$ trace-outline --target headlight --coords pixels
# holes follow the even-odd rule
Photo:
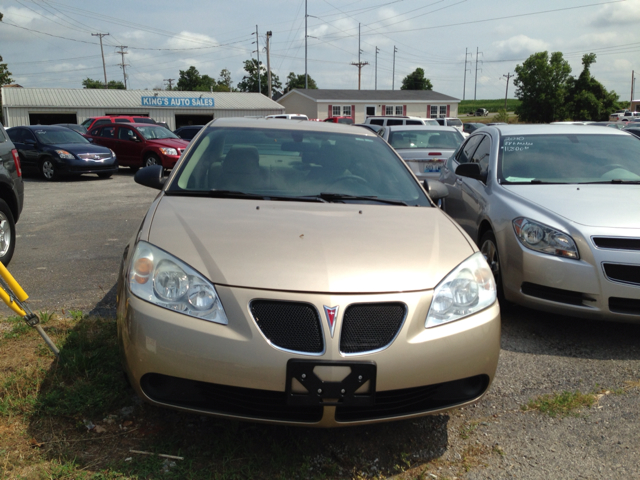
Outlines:
[[[460,319],[478,312],[490,306],[496,301],[497,295],[496,285],[491,270],[482,253],[477,252],[459,265],[435,288],[432,302],[426,319],[425,328],[429,328]]]
[[[175,148],[171,148],[161,147],[160,150],[163,154],[168,155],[178,155],[178,153],[176,149]]]
[[[158,248],[146,242],[140,241],[137,246],[131,261],[128,281],[131,292],[138,297],[150,303],[194,317],[222,324],[228,324],[228,320],[214,286],[197,272],[180,260]]]
[[[116,158],[116,153],[112,150],[110,149],[112,157],[115,158]]]
[[[59,157],[65,159],[74,159],[75,157],[74,155],[69,152],[65,150],[60,150],[55,150]]]
[[[579,259],[579,253],[576,245],[573,239],[567,234],[545,225],[533,221],[522,217],[513,220],[513,226],[517,237],[521,244],[527,248],[546,254],[559,256],[574,259]]]

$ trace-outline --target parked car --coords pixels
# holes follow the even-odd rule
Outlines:
[[[430,126],[387,126],[377,133],[392,146],[408,165],[419,180],[439,177],[441,169],[446,161],[463,142],[464,138],[457,129],[452,127]]]
[[[143,124],[123,124],[102,125],[89,131],[91,137],[96,144],[105,146],[116,152],[120,165],[128,166],[134,171],[142,167],[152,165],[161,165],[165,168],[170,169],[174,166],[182,153],[190,143],[180,138],[168,129],[157,125]]]
[[[87,137],[87,129],[85,126],[78,124],[61,123],[55,125],[66,127],[76,132],[85,137]]]
[[[403,116],[370,116],[365,119],[365,124],[373,124],[383,126],[408,125],[438,125],[438,122],[434,119],[430,119],[417,117]]]
[[[21,215],[24,199],[24,186],[22,177],[21,164],[18,151],[0,122],[0,262],[7,267],[14,253],[16,240],[16,225]]]
[[[351,117],[338,116],[334,117],[329,117],[323,120],[325,122],[335,123],[350,124],[348,125],[354,124],[353,118]]]
[[[202,125],[189,125],[187,126],[183,126],[175,130],[174,134],[180,138],[186,140],[191,141],[204,126]]]
[[[637,137],[640,137],[640,125],[636,126],[630,125],[630,126],[623,129],[623,131],[631,134]]]
[[[589,122],[591,123],[587,123],[587,125],[596,126],[605,126],[611,128],[620,129],[624,129],[625,125],[619,122]]]
[[[439,177],[450,190],[443,207],[477,243],[492,267],[501,295],[505,300],[540,310],[593,319],[640,322],[640,142],[623,131],[605,127],[565,125],[504,125],[484,128],[472,134],[449,161]]]
[[[269,115],[264,118],[271,119],[277,119],[298,120],[302,120],[307,121],[309,120],[307,115],[301,114],[279,114],[275,115]]]
[[[410,418],[464,406],[484,396],[494,376],[500,347],[500,319],[494,280],[483,256],[450,218],[438,209],[395,152],[376,135],[348,125],[327,125],[322,122],[279,122],[242,118],[219,118],[207,125],[167,179],[157,166],[139,170],[134,181],[161,191],[125,251],[118,281],[117,329],[126,371],[134,389],[146,402],[207,415],[302,426],[336,427]],[[434,200],[446,193],[436,180],[427,186]]]
[[[110,178],[118,169],[118,160],[113,150],[99,145],[94,145],[87,139],[69,128],[53,125],[33,125],[8,128],[7,132],[18,150],[23,170],[39,171],[47,181],[56,180],[65,175],[95,174],[104,179]]]
[[[453,127],[457,129],[462,133],[463,133],[463,125],[462,121],[458,118],[450,117],[446,117],[444,118],[437,118],[436,120],[439,125],[444,126]]]
[[[383,127],[379,125],[375,124],[355,124],[354,126],[364,127],[365,128],[375,133],[378,133]]]
[[[474,113],[475,116],[480,116],[485,117],[483,116],[488,116],[489,112],[489,110],[484,108],[478,108]]]
[[[81,123],[89,131],[98,126],[111,123],[135,123],[156,124],[155,120],[149,117],[141,116],[111,115],[113,116],[103,116],[87,118],[86,120]]]
[[[468,122],[463,124],[463,133],[469,134],[480,128],[484,127],[486,124],[482,123],[478,123]]]

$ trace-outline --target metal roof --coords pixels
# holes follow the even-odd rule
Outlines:
[[[96,89],[66,89],[44,88],[6,88],[2,87],[2,101],[4,107],[50,107],[93,108],[97,107],[112,108],[143,108],[141,97],[155,96],[180,98],[187,97],[214,98],[214,110],[227,109],[241,109],[245,110],[254,109],[260,110],[269,109],[283,109],[283,106],[259,93],[231,92],[205,92],[134,90]],[[166,108],[166,107],[145,107],[144,108]]]
[[[353,101],[362,102],[373,101],[379,103],[389,103],[406,101],[411,102],[459,102],[459,99],[430,90],[342,90],[320,89],[294,89],[278,99],[281,100],[291,95],[298,94],[313,100],[325,102],[332,101]]]

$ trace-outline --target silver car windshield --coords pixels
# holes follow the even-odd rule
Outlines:
[[[389,135],[389,144],[396,149],[434,149],[455,150],[464,140],[461,134],[454,131],[450,131],[408,130],[403,131],[392,131]]]
[[[552,134],[550,135],[531,135],[505,136],[501,138],[499,171],[502,183],[619,183],[640,181],[640,140],[630,135],[566,134]]]
[[[167,194],[216,193],[225,191],[279,198],[325,197],[330,194],[359,197],[351,200],[346,198],[339,201],[366,201],[365,197],[384,199],[402,204],[427,206],[431,205],[420,186],[404,164],[382,139],[373,136],[297,130],[225,127],[208,127],[195,144],[182,164],[175,180],[167,190]]]

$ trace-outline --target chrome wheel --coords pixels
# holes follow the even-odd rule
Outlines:
[[[46,180],[52,180],[55,178],[56,174],[55,166],[52,161],[47,159],[42,164],[42,173]]]
[[[0,257],[4,257],[7,253],[11,247],[12,233],[12,229],[11,224],[9,220],[3,212],[0,212]]]
[[[151,166],[154,165],[159,165],[159,163],[158,159],[154,156],[150,156],[145,159],[145,167]]]
[[[497,249],[494,243],[490,240],[484,240],[486,241],[482,244],[481,251],[486,260],[490,267],[495,279],[498,280],[500,273],[500,267]]]

